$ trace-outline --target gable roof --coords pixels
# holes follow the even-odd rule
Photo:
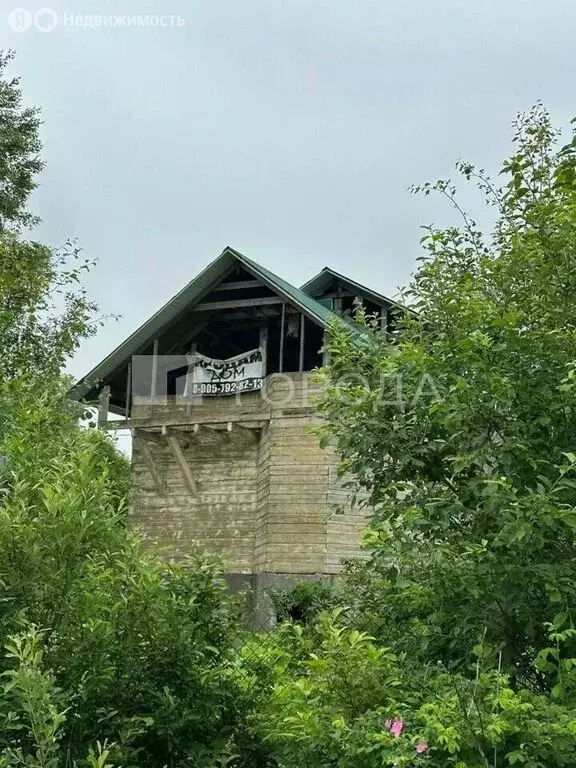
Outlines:
[[[387,297],[368,288],[326,266],[315,276],[301,286],[301,291],[311,296],[321,296],[324,291],[328,288],[331,282],[335,280],[345,285],[352,291],[356,291],[361,295],[368,297],[377,304],[385,304],[400,307],[401,305]]]
[[[307,294],[245,256],[231,247],[226,247],[221,254],[150,318],[87,374],[78,381],[69,392],[72,397],[79,399],[86,395],[96,382],[107,379],[128,363],[133,355],[142,354],[144,349],[150,346],[164,328],[179,317],[184,311],[191,308],[219,284],[238,263],[262,283],[294,305],[311,320],[324,327],[337,315]]]

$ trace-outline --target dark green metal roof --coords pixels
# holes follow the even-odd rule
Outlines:
[[[377,292],[358,283],[328,267],[324,267],[321,272],[301,286],[300,290],[311,296],[320,296],[327,288],[334,279],[349,287],[350,290],[357,291],[360,296],[366,296],[376,303],[400,308],[405,311],[407,309],[393,300]]]
[[[93,388],[95,382],[106,382],[127,365],[133,355],[142,354],[171,322],[198,303],[239,263],[250,273],[297,308],[311,320],[324,327],[337,315],[307,294],[230,247],[226,247],[222,253],[149,319],[102,361],[76,383],[70,392],[72,397],[80,399],[88,394]]]

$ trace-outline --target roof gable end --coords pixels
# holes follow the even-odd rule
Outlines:
[[[93,387],[94,382],[107,380],[128,364],[133,355],[146,354],[156,339],[185,315],[196,308],[213,309],[246,305],[250,303],[272,303],[274,297],[294,306],[316,324],[325,327],[335,314],[307,294],[245,256],[231,247],[226,247],[221,254],[102,361],[73,386],[70,395],[79,399],[86,396]],[[230,276],[238,265],[253,278],[250,288],[256,288],[258,282],[263,290],[257,299],[242,298],[242,288]],[[202,307],[202,300],[216,292],[219,300],[210,302]],[[243,280],[247,287],[250,281]]]

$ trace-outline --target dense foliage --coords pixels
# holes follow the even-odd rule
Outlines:
[[[350,619],[341,609],[324,615],[310,627],[285,623],[273,635],[255,637],[243,650],[244,685],[256,689],[250,726],[269,748],[275,763],[284,768],[307,766],[351,768],[376,768],[380,766],[446,768],[494,768],[511,765],[536,767],[574,765],[576,719],[572,708],[525,689],[517,691],[491,663],[491,649],[478,645],[469,672],[456,674],[442,665],[418,666],[413,656],[395,645],[386,645],[353,627]]]
[[[232,641],[236,639],[235,620],[217,564],[204,559],[189,562],[188,567],[167,564],[147,552],[126,532],[123,522],[128,467],[102,433],[78,429],[74,412],[67,412],[65,402],[44,393],[37,401],[28,389],[21,390],[13,383],[1,401],[10,413],[0,448],[5,486],[0,513],[0,581],[2,585],[0,624],[3,644],[29,643],[29,657],[5,658],[3,668],[26,677],[34,672],[42,685],[49,670],[53,691],[48,703],[62,716],[56,735],[63,752],[53,765],[85,758],[90,745],[104,739],[114,744],[109,753],[115,763],[159,766],[193,759],[197,765],[210,764],[218,744],[224,749],[237,721],[234,687],[226,673]],[[39,747],[31,716],[38,717],[35,689],[26,694],[10,686],[0,704],[8,728],[0,732],[0,742],[6,750],[14,746],[31,756]],[[24,665],[13,669],[11,658]],[[42,655],[41,663],[32,648]]]
[[[502,167],[508,181],[501,190],[468,163],[457,166],[466,179],[475,179],[498,215],[494,233],[487,238],[464,212],[462,228],[428,229],[422,243],[428,251],[408,292],[417,314],[398,317],[398,330],[390,340],[359,312],[365,332],[360,341],[341,326],[333,327],[329,343],[331,359],[322,411],[329,422],[327,434],[343,455],[343,471],[352,474],[375,510],[369,541],[374,553],[369,564],[352,567],[347,589],[354,622],[381,642],[403,651],[420,673],[431,664],[467,681],[479,646],[483,661],[501,669],[503,684],[531,702],[544,701],[557,727],[565,717],[572,734],[576,725],[575,655],[576,581],[575,537],[576,527],[576,320],[576,137],[560,151],[547,114],[539,106],[516,123],[516,152]],[[546,755],[529,748],[515,762],[551,766],[573,764],[576,754],[552,743]],[[505,753],[484,763],[481,754],[490,755],[488,732],[477,743],[477,765],[506,765],[513,759]],[[440,191],[460,210],[451,181],[421,187],[425,193]]]
[[[0,232],[10,228],[33,224],[38,220],[27,211],[28,197],[36,186],[36,176],[44,165],[40,157],[41,145],[39,135],[40,117],[38,108],[24,106],[18,78],[8,76],[7,69],[14,53],[10,51],[0,51],[0,153]]]

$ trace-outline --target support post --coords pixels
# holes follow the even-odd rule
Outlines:
[[[381,329],[385,332],[387,331],[388,321],[388,312],[386,307],[382,305],[380,315],[380,323]]]
[[[268,328],[267,321],[264,321],[260,327],[260,338],[259,342],[262,353],[262,363],[263,377],[266,378],[267,370],[267,352],[268,332]]]
[[[138,447],[141,453],[147,468],[153,480],[157,490],[161,496],[166,496],[167,490],[166,484],[157,471],[149,446],[145,440],[139,439],[138,443]],[[134,428],[131,432],[133,439],[136,437],[136,431]]]
[[[139,439],[145,441],[149,443],[153,443],[157,445],[165,446],[165,440],[161,435],[156,432],[148,431],[144,429],[141,429],[138,435]],[[133,434],[136,430],[132,430]]]
[[[305,331],[305,317],[303,313],[301,313],[300,318],[300,339],[299,362],[299,371],[302,372],[304,367],[304,353]]]
[[[282,304],[281,319],[280,331],[279,354],[279,372],[282,373],[283,371],[284,341],[285,329],[285,321],[286,307],[285,303]]]
[[[152,371],[151,380],[151,405],[154,405],[155,401],[156,393],[157,373],[158,369],[158,351],[159,343],[158,339],[155,339],[153,347]]]
[[[167,437],[168,443],[179,465],[189,490],[194,497],[198,496],[196,483],[192,475],[192,473],[178,440],[175,436],[168,433]]]
[[[98,424],[99,426],[104,422],[108,421],[108,416],[110,396],[110,387],[111,386],[107,385],[102,388],[99,395],[98,418]]]
[[[125,414],[125,418],[128,419],[130,414],[131,397],[132,379],[132,362],[128,363],[127,374],[126,393]]]

